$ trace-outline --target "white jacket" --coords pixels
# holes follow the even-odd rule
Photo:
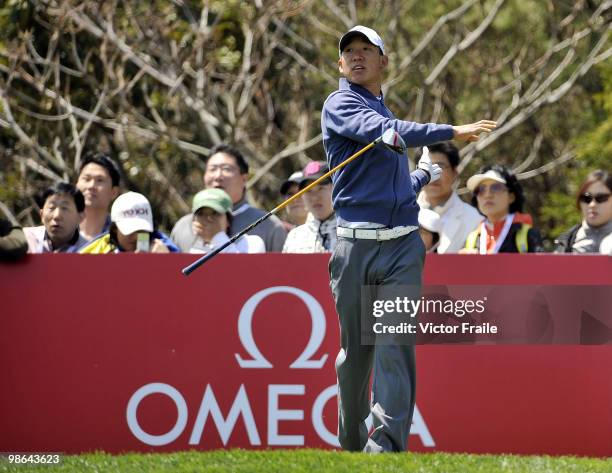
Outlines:
[[[440,228],[441,226],[439,245],[437,248],[437,253],[456,253],[465,246],[465,242],[469,233],[475,229],[484,218],[475,207],[465,203],[454,191],[445,204],[432,208],[427,201],[425,193],[421,192],[417,200],[420,207],[433,210],[440,215]]]
[[[322,222],[317,219],[309,212],[305,223],[291,230],[287,236],[283,249],[283,253],[318,253],[329,252],[334,249],[336,242],[336,219],[334,213],[326,220]]]

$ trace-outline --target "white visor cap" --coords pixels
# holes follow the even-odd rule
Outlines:
[[[467,187],[472,193],[476,189],[481,182],[489,179],[506,185],[506,181],[501,174],[494,170],[489,170],[482,174],[477,174],[471,177],[467,181]]]

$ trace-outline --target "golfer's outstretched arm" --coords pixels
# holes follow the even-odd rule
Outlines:
[[[451,125],[424,124],[386,117],[364,103],[362,99],[347,91],[341,91],[329,97],[325,103],[322,112],[322,122],[329,131],[359,143],[366,144],[381,136],[387,129],[391,128],[398,132],[408,147],[414,147],[426,145],[441,141],[453,139],[453,131]]]
[[[497,125],[496,121],[486,120],[481,120],[477,122],[467,125],[453,126],[454,139],[458,141],[478,141],[481,133],[488,133],[495,129]]]

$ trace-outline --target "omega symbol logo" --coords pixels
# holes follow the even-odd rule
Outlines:
[[[309,340],[303,351],[290,366],[291,369],[321,369],[329,354],[325,354],[318,360],[312,358],[322,344],[326,331],[326,323],[324,311],[316,299],[308,293],[300,289],[288,286],[276,286],[258,292],[248,299],[241,310],[238,321],[238,334],[243,347],[250,357],[245,359],[239,353],[235,354],[236,360],[241,368],[273,368],[272,364],[265,358],[259,349],[253,337],[252,324],[254,313],[259,303],[268,296],[280,293],[286,293],[296,296],[306,305],[311,318],[312,326]]]

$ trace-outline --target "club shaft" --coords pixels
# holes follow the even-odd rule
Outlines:
[[[280,204],[275,208],[248,226],[232,237],[226,242],[209,253],[202,256],[197,260],[188,266],[182,269],[182,273],[186,276],[190,275],[195,270],[221,252],[255,227],[290,204],[290,203],[299,198],[321,182],[329,178],[332,174],[345,166],[380,142],[382,138],[378,138],[345,160],[301,190]]]
[[[205,254],[193,263],[183,269],[182,272],[186,277],[196,269],[214,257],[258,225],[276,213],[276,208],[258,219],[232,237],[227,241],[209,253]]]
[[[380,138],[366,146],[344,161],[317,179],[283,202],[270,212],[275,213],[281,210],[313,188],[315,187],[323,181],[329,178],[335,172],[347,165],[352,161],[376,145],[380,140]]]

